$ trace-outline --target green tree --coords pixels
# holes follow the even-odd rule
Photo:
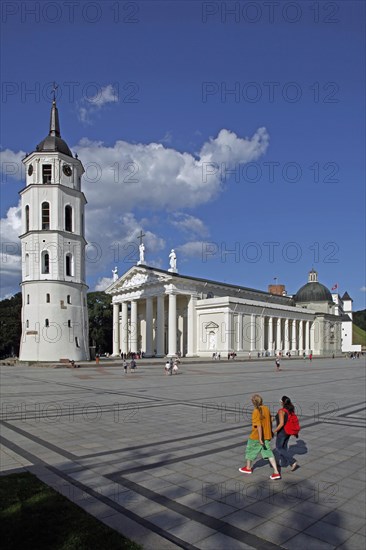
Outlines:
[[[366,311],[365,309],[363,310],[357,311],[353,313],[353,321],[357,326],[365,331],[366,331]]]
[[[89,320],[89,333],[90,345],[96,347],[96,352],[101,353],[112,352],[113,324],[113,315],[111,303],[111,298],[103,292],[89,292],[87,297]]]
[[[21,335],[21,316],[22,296],[20,292],[10,298],[0,301],[0,358],[6,358],[14,355],[19,356],[19,351]]]

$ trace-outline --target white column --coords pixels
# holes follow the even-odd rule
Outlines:
[[[119,312],[120,306],[118,303],[114,303],[113,306],[113,347],[112,354],[113,356],[117,356],[119,355],[120,345],[120,341],[119,320]]]
[[[297,350],[297,334],[296,336],[297,328],[297,322],[296,320],[292,320],[292,324],[291,337],[292,337],[291,350],[292,352],[296,352]]]
[[[309,353],[310,349],[310,321],[306,321],[305,324],[305,349],[306,353]]]
[[[281,318],[277,318],[276,340],[276,349],[277,351],[281,351],[282,347],[281,344],[282,338],[281,329],[282,325]]]
[[[251,314],[251,323],[250,350],[251,352],[256,350],[256,316],[253,314]]]
[[[284,350],[286,354],[290,349],[290,345],[289,330],[289,319],[285,319],[285,348]]]
[[[304,349],[303,336],[304,325],[304,321],[302,320],[300,320],[299,325],[299,352],[303,353]]]
[[[239,313],[237,316],[237,325],[236,338],[237,350],[240,351],[243,349],[243,314]]]
[[[157,316],[156,339],[156,344],[157,356],[161,357],[165,355],[164,344],[165,320],[164,305],[164,301],[165,295],[160,295],[157,299]]]
[[[122,353],[128,353],[129,349],[128,340],[128,302],[122,302],[122,306],[121,327],[121,349]]]
[[[146,348],[145,352],[147,357],[151,357],[153,354],[153,318],[152,297],[147,297],[146,300],[145,324],[146,326]]]
[[[234,344],[233,323],[233,315],[232,311],[227,307],[224,314],[224,323],[222,331],[221,340],[222,338],[222,343],[226,345],[227,352],[230,352],[234,350],[235,342]]]
[[[130,345],[130,351],[135,354],[138,350],[137,351],[138,339],[138,329],[137,306],[137,300],[136,302],[135,300],[131,302],[131,319],[130,328],[131,332]]]
[[[271,356],[273,353],[273,317],[269,317],[268,322],[268,350]]]
[[[265,319],[263,315],[259,317],[259,351],[262,353],[264,351],[265,333]]]
[[[176,302],[177,298],[176,294],[170,293],[169,296],[169,301],[168,324],[168,355],[171,356],[175,355],[177,350],[176,348],[177,344],[177,317]]]
[[[195,309],[197,298],[195,295],[191,295],[189,299],[188,305],[187,328],[187,356],[191,357],[197,355],[196,344],[196,314]]]

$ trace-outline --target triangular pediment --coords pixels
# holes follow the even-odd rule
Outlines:
[[[164,274],[157,272],[150,268],[147,269],[142,266],[134,266],[123,275],[105,290],[109,294],[113,294],[117,291],[119,292],[132,289],[134,290],[139,288],[158,283],[162,283],[169,280],[170,278],[168,274]]]
[[[209,321],[209,323],[205,325],[205,329],[208,330],[214,330],[220,328],[218,327],[220,326],[215,323],[211,321],[210,323]]]

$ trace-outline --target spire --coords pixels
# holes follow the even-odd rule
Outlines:
[[[52,104],[50,119],[50,128],[49,135],[52,136],[61,137],[60,130],[58,111],[55,98],[54,97]]]

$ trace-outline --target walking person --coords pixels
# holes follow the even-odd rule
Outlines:
[[[278,356],[275,361],[275,368],[276,372],[280,371],[281,370],[280,367],[280,360]]]
[[[136,362],[134,358],[130,361],[130,371],[133,372],[135,371],[136,366]]]
[[[123,362],[124,375],[125,374],[127,374],[128,362],[127,364],[126,358]]]
[[[295,471],[299,466],[296,460],[291,455],[288,450],[288,443],[291,436],[285,431],[285,427],[288,422],[291,415],[295,415],[295,408],[289,397],[283,396],[280,401],[281,407],[278,411],[275,418],[276,422],[276,427],[273,433],[276,434],[276,450],[279,456],[279,463],[280,467],[291,466],[291,471]]]
[[[274,471],[269,478],[272,480],[279,480],[281,476],[278,470],[275,458],[270,447],[270,441],[272,437],[271,415],[268,407],[264,405],[262,397],[258,394],[254,394],[251,399],[254,408],[252,415],[252,431],[248,440],[245,454],[246,466],[239,468],[239,472],[246,474],[253,474],[252,463],[260,452],[263,459],[268,459]]]

